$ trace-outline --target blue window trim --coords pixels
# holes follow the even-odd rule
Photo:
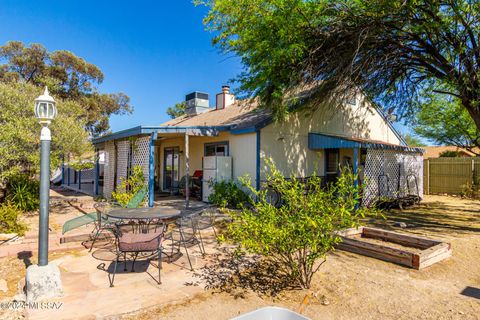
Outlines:
[[[208,146],[221,145],[226,145],[227,149],[226,156],[229,156],[230,154],[230,150],[229,141],[220,141],[216,142],[212,142],[204,143],[204,156],[208,156],[206,154],[206,149]]]

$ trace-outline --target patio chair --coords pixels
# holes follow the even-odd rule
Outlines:
[[[169,232],[165,239],[171,240],[171,256],[173,256],[173,252],[175,247],[177,247],[177,251],[180,252],[182,245],[184,249],[190,266],[190,270],[193,271],[193,268],[188,250],[188,246],[198,245],[200,251],[204,256],[204,252],[201,245],[201,241],[197,237],[197,233],[196,224],[191,216],[185,216],[178,219],[175,223],[175,228]]]
[[[113,219],[107,217],[105,213],[110,208],[118,208],[120,207],[117,203],[101,202],[94,205],[96,212],[86,214],[82,216],[69,220],[65,222],[62,228],[62,234],[66,234],[65,233],[93,222],[95,226],[91,233],[92,235],[92,244],[90,248],[90,252],[92,249],[94,244],[98,238],[102,231],[111,229],[113,225],[116,221]],[[138,208],[146,196],[149,188],[144,187],[138,192],[134,196],[127,205],[127,208]]]
[[[210,228],[214,231],[215,239],[217,239],[217,233],[214,225],[215,221],[215,215],[213,210],[216,210],[216,206],[210,205],[205,207],[204,207],[190,215],[194,222],[196,230],[198,234],[203,251],[202,252],[205,256],[205,251],[203,239],[200,231],[206,230]]]
[[[149,261],[149,265],[151,264],[151,260],[156,257],[158,262],[158,278],[157,283],[161,285],[161,263],[164,237],[165,233],[165,224],[134,223],[130,223],[126,224],[115,224],[113,230],[115,237],[116,256],[112,276],[109,271],[108,278],[109,276],[110,287],[114,287],[114,281],[118,265],[121,257],[123,257],[124,267],[124,271],[127,271],[127,256],[133,257],[131,272],[134,272],[135,262],[140,254],[148,254],[144,257]]]

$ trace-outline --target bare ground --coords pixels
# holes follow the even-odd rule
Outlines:
[[[227,319],[263,306],[274,305],[283,306],[302,313],[313,319],[480,319],[480,202],[452,197],[438,196],[427,196],[421,205],[402,212],[393,211],[386,214],[386,219],[374,219],[366,221],[367,225],[418,235],[451,243],[453,248],[453,256],[449,259],[419,271],[375,259],[340,251],[333,252],[315,276],[311,290],[285,290],[273,297],[268,294],[268,283],[257,284],[265,279],[260,278],[250,282],[226,286],[214,286],[188,302],[143,311],[139,313],[118,317],[124,319]],[[210,275],[212,283],[219,282],[228,282],[223,273]],[[408,225],[406,229],[392,227],[395,222],[404,222]]]

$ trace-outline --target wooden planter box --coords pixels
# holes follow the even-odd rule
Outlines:
[[[342,237],[342,242],[337,245],[338,249],[347,251],[379,259],[410,267],[419,270],[445,259],[451,256],[452,252],[451,246],[449,243],[413,236],[398,233],[375,228],[363,227],[347,229],[337,233]],[[369,241],[367,239],[377,240],[375,242]]]

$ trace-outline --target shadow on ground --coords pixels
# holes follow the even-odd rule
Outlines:
[[[385,229],[393,229],[394,224],[401,222],[405,223],[409,232],[427,232],[440,235],[440,236],[452,234],[470,234],[480,232],[480,202],[476,201],[462,199],[441,197],[446,201],[427,201],[403,211],[399,210],[391,210],[385,213],[385,219],[381,218],[370,219],[366,221],[367,224]]]
[[[218,292],[225,292],[230,294],[236,298],[241,297],[249,290],[261,295],[265,295],[274,296],[285,290],[299,289],[295,282],[289,278],[275,262],[269,261],[256,256],[237,255],[228,248],[221,248],[217,254],[213,255],[212,263],[208,264],[194,273],[194,277],[206,285],[206,289],[211,289]]]

